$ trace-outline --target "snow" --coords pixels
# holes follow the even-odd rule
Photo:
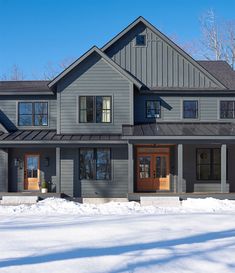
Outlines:
[[[217,200],[212,198],[200,199],[190,199],[183,201],[181,207],[159,207],[151,206],[141,207],[137,202],[121,203],[112,202],[99,205],[85,204],[80,204],[62,199],[50,198],[33,205],[7,206],[0,206],[0,272],[49,273],[89,273],[156,272],[165,273],[206,272],[220,273],[235,272],[235,201]]]

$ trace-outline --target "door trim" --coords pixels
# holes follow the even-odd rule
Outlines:
[[[39,185],[40,179],[40,154],[38,153],[27,153],[25,154],[24,155],[24,191],[39,191],[40,189]],[[37,183],[38,183],[38,189],[32,190],[28,188],[28,185],[29,181],[28,183],[26,175],[27,169],[26,171],[27,163],[27,158],[31,156],[33,156],[38,157],[38,161],[37,176],[37,181],[34,182]]]

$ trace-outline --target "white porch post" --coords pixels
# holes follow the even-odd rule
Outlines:
[[[178,183],[177,192],[181,193],[184,192],[183,187],[183,144],[178,144],[177,149],[177,155],[178,161],[177,165],[178,169],[177,175],[178,173]]]
[[[227,146],[226,144],[222,144],[221,147],[221,193],[225,193],[226,191],[226,186],[227,170]]]
[[[133,148],[133,144],[128,143],[128,193],[133,193],[134,191],[134,157]]]

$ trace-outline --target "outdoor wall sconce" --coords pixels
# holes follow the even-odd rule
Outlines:
[[[19,158],[15,158],[14,161],[14,165],[15,167],[19,167],[21,170],[23,167],[23,160]]]
[[[49,157],[45,157],[44,161],[44,165],[45,167],[49,167],[50,160]]]

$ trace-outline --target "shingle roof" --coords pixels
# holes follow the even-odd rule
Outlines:
[[[38,80],[36,81],[0,81],[0,94],[5,94],[17,92],[17,94],[23,92],[27,94],[28,93],[52,93],[48,86],[49,81]]]
[[[235,72],[231,67],[226,61],[212,61],[203,60],[199,61],[196,61],[202,66],[210,73],[220,81],[228,88],[234,90],[235,90]]]
[[[171,123],[161,123],[143,124],[131,126],[127,125],[123,126],[123,136],[235,136],[235,124],[231,123]]]

